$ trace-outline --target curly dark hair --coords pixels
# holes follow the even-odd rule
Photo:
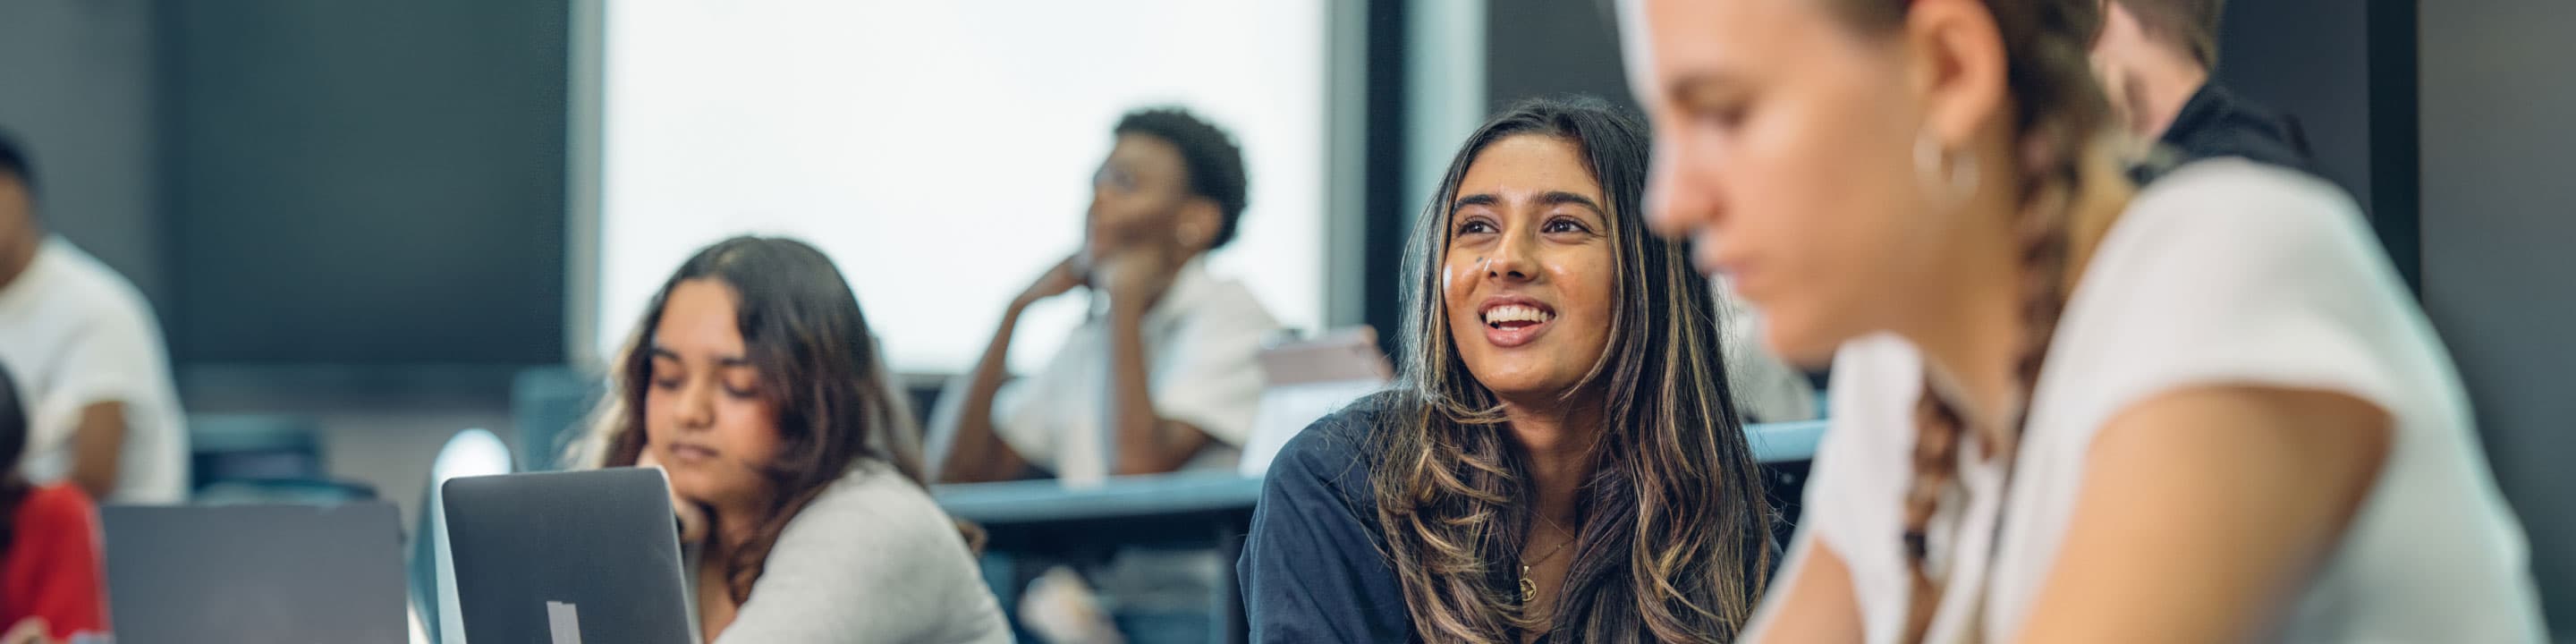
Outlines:
[[[1182,108],[1176,107],[1144,108],[1125,114],[1113,129],[1116,135],[1139,134],[1151,136],[1170,142],[1181,153],[1191,193],[1215,201],[1220,211],[1220,224],[1209,245],[1210,250],[1227,245],[1235,236],[1241,213],[1246,208],[1248,184],[1240,148],[1228,132]]]

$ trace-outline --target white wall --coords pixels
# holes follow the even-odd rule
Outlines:
[[[745,232],[797,235],[835,257],[901,371],[955,372],[971,366],[1008,300],[1078,245],[1093,172],[1113,142],[1110,127],[1129,108],[1180,103],[1232,130],[1246,154],[1251,200],[1235,242],[1213,260],[1218,273],[1242,279],[1285,324],[1317,327],[1323,314],[1325,4],[1125,0],[1071,3],[1030,0],[982,0],[930,3],[837,3],[753,0],[612,3],[606,9],[603,202],[599,225],[598,349],[607,356],[625,339],[650,293],[689,253],[726,235]],[[1014,367],[1026,371],[1040,366],[1080,314],[1078,295],[1030,311],[1014,350]]]

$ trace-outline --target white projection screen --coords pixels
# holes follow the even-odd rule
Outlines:
[[[599,356],[615,356],[653,291],[694,250],[726,236],[745,233],[793,235],[826,250],[844,272],[899,372],[954,373],[971,368],[1009,299],[1078,245],[1091,175],[1114,141],[1110,130],[1121,113],[1141,106],[1183,105],[1231,130],[1245,151],[1251,194],[1237,240],[1209,262],[1219,276],[1240,279],[1288,326],[1320,327],[1325,299],[1326,3],[1180,0],[861,2],[761,0],[641,0],[604,3],[600,24],[595,261],[590,339]],[[1038,369],[1079,319],[1086,298],[1076,293],[1041,305],[1024,317],[1012,357],[1016,372]]]

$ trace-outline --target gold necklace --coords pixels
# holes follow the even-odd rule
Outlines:
[[[1522,573],[1518,581],[1521,599],[1525,604],[1536,601],[1537,586],[1531,577],[1532,564],[1543,564],[1570,545],[1575,541],[1572,535],[1549,520],[1543,519],[1549,527],[1566,536],[1565,540],[1534,561],[1523,559]]]

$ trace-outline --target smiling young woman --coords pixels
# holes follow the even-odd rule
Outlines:
[[[1411,245],[1401,384],[1308,427],[1275,460],[1239,567],[1256,642],[1558,642],[1723,641],[1749,617],[1771,561],[1771,515],[1720,364],[1710,285],[1689,268],[1682,246],[1653,237],[1640,213],[1646,156],[1643,127],[1598,99],[1547,99],[1517,104],[1478,129],[1455,158]]]

